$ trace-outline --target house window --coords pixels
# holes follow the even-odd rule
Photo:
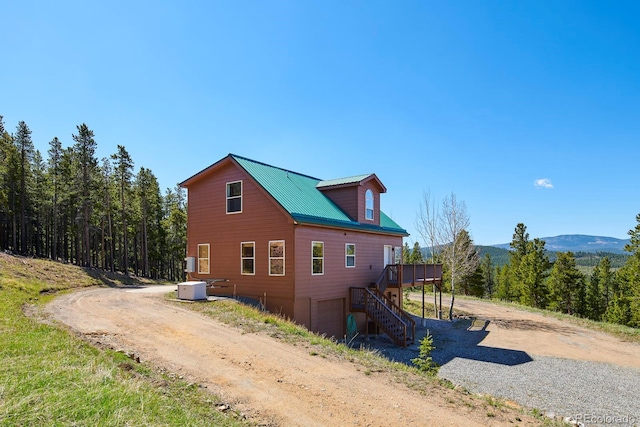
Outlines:
[[[241,275],[255,275],[255,242],[241,242]]]
[[[226,210],[227,214],[232,213],[242,213],[242,181],[238,181],[236,182],[231,182],[226,184]]]
[[[374,218],[374,196],[372,190],[368,189],[365,194],[365,219],[369,220],[373,220]]]
[[[210,274],[210,244],[198,244],[198,274]]]
[[[355,244],[350,243],[346,243],[348,244],[345,244],[345,266],[348,268],[353,268],[356,266],[355,261],[356,263],[355,256]]]
[[[324,272],[324,242],[318,242],[314,241],[312,244],[312,275],[322,275]]]
[[[269,241],[269,275],[276,276],[281,276],[285,275],[285,241]]]

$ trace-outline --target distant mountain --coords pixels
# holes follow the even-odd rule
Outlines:
[[[565,252],[569,251],[576,252],[596,252],[625,253],[624,246],[630,242],[629,239],[620,239],[609,237],[582,235],[560,235],[560,236],[540,238],[546,242],[545,247],[548,251]],[[493,245],[491,246],[504,249],[510,249],[509,243]]]

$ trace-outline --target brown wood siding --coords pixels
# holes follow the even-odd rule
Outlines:
[[[311,298],[310,315],[311,329],[316,329],[318,324],[318,301],[329,300],[343,298],[348,302],[350,286],[365,287],[377,280],[384,268],[384,245],[390,245],[396,247],[402,247],[402,237],[337,230],[307,226],[298,226],[295,233],[296,283],[296,299]],[[324,275],[311,275],[311,241],[324,241]],[[356,268],[347,268],[345,264],[345,243],[354,243],[356,247]]]
[[[227,162],[206,178],[195,182],[188,189],[188,256],[197,256],[197,244],[209,243],[211,248],[210,274],[206,275],[191,274],[191,279],[210,279],[217,278],[228,279],[228,281],[217,285],[227,286],[216,289],[216,293],[231,295],[235,291],[237,295],[243,295],[264,300],[266,291],[267,309],[293,317],[294,293],[294,260],[295,246],[292,221],[241,168],[237,167],[233,162]],[[269,244],[270,240],[285,240],[285,276],[269,276]],[[226,183],[242,180],[242,213],[226,214]],[[240,242],[255,242],[255,275],[241,275]]]
[[[359,186],[353,185],[355,186],[324,189],[323,194],[329,198],[354,220],[359,221],[359,214],[360,206],[364,209],[364,205],[360,205],[360,201],[358,195]]]

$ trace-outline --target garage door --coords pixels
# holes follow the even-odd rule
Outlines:
[[[333,336],[337,338],[342,338],[344,331],[344,298],[336,299],[321,301],[318,302],[318,326],[317,328],[318,332],[326,334],[328,336]]]

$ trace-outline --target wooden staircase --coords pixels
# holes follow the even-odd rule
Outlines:
[[[404,347],[415,342],[415,336],[416,324],[409,314],[403,310],[386,296],[377,288],[360,288],[352,287],[350,290],[350,304],[352,312],[364,312],[369,320],[373,321],[379,328],[389,336],[396,345]]]

